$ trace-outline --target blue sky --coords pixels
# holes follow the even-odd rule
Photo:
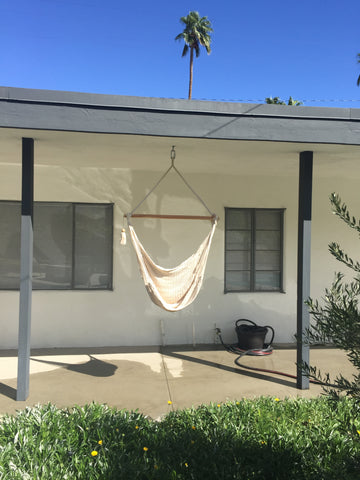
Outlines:
[[[168,98],[187,98],[189,57],[181,58],[183,44],[173,40],[183,29],[179,19],[193,9],[210,19],[213,26],[212,53],[208,56],[204,49],[195,61],[193,99],[242,101],[259,102],[271,95],[286,99],[291,95],[309,105],[352,107],[360,108],[360,88],[355,84],[360,71],[356,56],[360,49],[360,0],[272,0],[194,1],[106,0],[0,0],[0,41],[2,52],[0,56],[0,85],[5,86]],[[324,102],[314,102],[310,100],[328,100]],[[356,100],[351,102],[329,100]]]

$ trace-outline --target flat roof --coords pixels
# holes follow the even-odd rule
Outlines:
[[[171,137],[291,142],[360,145],[360,108],[339,108],[292,106],[190,100],[123,96],[4,87],[0,87],[0,128],[11,128],[96,133],[139,135]]]

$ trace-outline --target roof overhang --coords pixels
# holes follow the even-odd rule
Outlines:
[[[355,145],[360,145],[360,109],[323,108],[313,107],[295,107],[261,104],[250,104],[135,97],[80,93],[22,89],[7,87],[0,87],[0,127],[40,130],[137,135],[210,139],[283,142]]]
[[[295,107],[261,104],[246,104],[116,96],[93,94],[34,90],[0,87],[0,163],[21,164],[21,137],[32,137],[35,141],[35,166],[45,165],[69,167],[124,168],[138,170],[163,171],[169,163],[171,146],[175,144],[177,153],[177,164],[183,172],[222,173],[249,175],[285,175],[297,172],[299,152],[306,150],[313,151],[318,175],[341,176],[352,170],[354,175],[360,175],[358,164],[360,156],[360,109],[341,109],[306,107]]]

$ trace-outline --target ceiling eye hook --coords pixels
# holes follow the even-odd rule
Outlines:
[[[171,150],[170,159],[171,157],[172,166],[174,166],[174,163],[176,156],[175,146],[173,145]]]

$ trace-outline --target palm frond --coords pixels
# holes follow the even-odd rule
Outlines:
[[[196,56],[198,57],[200,53],[199,45],[203,46],[206,50],[208,54],[211,52],[210,44],[211,40],[209,33],[213,31],[210,21],[205,17],[201,17],[197,11],[191,11],[188,15],[180,18],[180,22],[185,25],[184,31],[179,34],[175,37],[175,40],[183,40],[190,48],[194,48],[196,52]],[[182,56],[186,55],[188,49],[184,54],[184,48]]]
[[[182,52],[182,57],[186,56],[188,52],[189,48],[188,44],[185,44]]]

